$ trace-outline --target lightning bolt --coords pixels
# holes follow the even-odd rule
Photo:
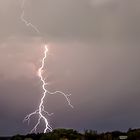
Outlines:
[[[63,95],[67,102],[70,107],[73,108],[73,105],[72,105],[70,100],[69,97],[71,94],[65,94],[64,92],[60,91],[51,92],[48,90],[47,89],[47,82],[46,82],[44,77],[43,76],[43,71],[45,63],[45,61],[47,58],[48,49],[47,45],[48,44],[44,45],[44,55],[41,61],[41,65],[39,69],[38,70],[38,75],[42,84],[42,89],[43,91],[38,108],[33,112],[29,114],[24,118],[23,122],[27,121],[29,125],[31,117],[35,115],[38,115],[39,116],[36,124],[31,131],[31,133],[34,132],[36,132],[39,125],[40,125],[41,121],[42,120],[43,120],[45,124],[44,133],[48,132],[46,131],[51,131],[53,130],[51,126],[50,126],[47,117],[46,119],[46,115],[50,116],[54,114],[53,113],[49,113],[45,110],[44,103],[45,98],[47,94],[53,95],[54,94],[59,94]],[[40,35],[40,32],[38,28],[30,22],[28,22],[25,18],[25,12],[24,8],[25,4],[25,0],[23,0],[21,5],[22,11],[20,18],[23,23],[28,27],[31,27],[34,31]]]
[[[23,23],[28,27],[30,27],[39,34],[40,34],[40,32],[38,28],[30,22],[29,22],[23,17],[25,16],[25,12],[24,8],[26,0],[23,0],[21,5],[22,11],[20,18]]]

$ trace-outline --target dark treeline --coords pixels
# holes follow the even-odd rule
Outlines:
[[[79,133],[78,131],[71,129],[56,129],[52,131],[54,132],[44,133],[46,134],[41,133],[35,134],[29,134],[24,136],[22,135],[17,135],[12,137],[11,140],[118,140],[122,139],[133,140],[140,140],[140,129],[130,129],[126,132],[114,131],[113,132],[99,133],[96,131],[90,130],[86,130],[82,133]]]

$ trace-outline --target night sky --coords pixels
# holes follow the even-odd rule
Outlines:
[[[21,6],[21,0],[0,0],[0,135],[13,135],[18,133],[25,134],[29,132],[35,124],[38,116],[34,116],[31,120],[30,125],[21,122],[26,115],[34,111],[38,106],[42,94],[41,83],[37,75],[37,71],[40,66],[43,53],[43,49],[44,41],[48,43],[49,53],[46,61],[43,75],[49,83],[48,87],[50,91],[60,90],[66,93],[72,94],[70,98],[75,109],[69,107],[64,97],[60,95],[48,95],[45,99],[45,108],[51,113],[53,111],[54,115],[48,118],[52,128],[59,128],[59,127],[76,129],[81,131],[85,129],[91,129],[100,131],[121,130],[125,131],[129,128],[136,128],[140,126],[140,115],[139,111],[140,101],[140,1],[136,0],[48,0],[26,0],[25,7],[25,19],[36,25],[42,35],[38,35],[33,29],[28,27],[19,19],[22,11]],[[43,121],[37,131],[42,132],[44,127]]]

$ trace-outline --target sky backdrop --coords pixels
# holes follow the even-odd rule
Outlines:
[[[136,0],[60,0],[25,0],[25,19],[35,25],[40,31],[42,35],[38,35],[35,31],[28,27],[20,20],[21,12],[21,0],[0,0],[0,135],[13,135],[18,133],[23,134],[30,132],[36,121],[38,116],[33,117],[29,126],[22,121],[26,115],[36,110],[42,94],[41,83],[37,75],[37,71],[40,66],[43,55],[43,49],[44,41],[48,43],[49,53],[44,70],[44,76],[49,83],[48,87],[50,91],[60,90],[66,93],[72,93],[71,101],[75,109],[69,107],[64,97],[60,95],[47,96],[45,103],[46,110],[55,114],[48,119],[53,128],[63,127],[64,128],[73,128],[78,130],[91,129],[100,131],[121,130],[125,131],[129,128],[136,128],[140,126],[140,115],[139,111],[140,101],[140,45],[140,1]],[[43,124],[38,129],[38,133],[44,129]]]

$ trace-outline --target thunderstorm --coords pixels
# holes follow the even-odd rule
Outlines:
[[[37,129],[41,122],[41,120],[45,123],[45,127],[43,132],[46,133],[47,131],[51,131],[53,130],[49,123],[47,118],[46,115],[49,116],[53,115],[53,113],[48,113],[45,109],[44,104],[45,98],[47,94],[53,95],[54,94],[59,94],[63,96],[66,100],[68,104],[71,108],[73,108],[73,104],[72,106],[69,96],[72,94],[65,94],[65,93],[61,91],[57,91],[51,92],[48,90],[47,89],[47,82],[46,82],[44,77],[43,76],[43,72],[45,64],[45,60],[47,59],[48,47],[46,43],[43,48],[44,48],[44,55],[42,59],[41,60],[41,65],[38,70],[38,76],[42,84],[42,89],[43,91],[42,96],[40,100],[40,102],[37,109],[33,112],[29,114],[25,117],[23,121],[27,121],[29,125],[30,120],[33,115],[38,115],[38,119],[37,122],[31,131],[31,133],[33,132],[37,132]],[[25,5],[25,0],[23,0],[21,4],[22,13],[21,14],[20,18],[23,23],[28,27],[32,28],[36,33],[40,35],[40,31],[39,30],[36,26],[29,22],[25,19],[25,9],[24,11]]]

